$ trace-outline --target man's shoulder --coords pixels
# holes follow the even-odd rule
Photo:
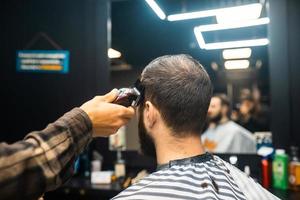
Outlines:
[[[172,198],[179,199],[205,199],[210,198],[215,199],[216,196],[218,196],[215,192],[211,182],[211,176],[215,176],[218,178],[222,178],[226,179],[226,176],[224,175],[225,169],[221,159],[217,157],[212,158],[214,159],[197,164],[185,165],[176,165],[171,167],[167,169],[163,169],[151,174],[137,183],[128,188],[115,197],[113,200],[124,199],[168,199]]]
[[[225,130],[230,130],[230,132],[231,132],[235,131],[233,132],[246,131],[247,133],[247,130],[242,127],[238,124],[233,121],[229,120],[231,121],[224,122],[226,123],[218,124],[216,127],[212,128],[207,128],[203,133],[203,135],[207,135],[208,134],[217,132],[221,130],[223,130],[220,132],[223,132],[225,128]]]
[[[246,129],[233,121],[228,121],[226,124],[227,128],[231,129],[235,134],[239,134],[252,135],[251,132],[250,132]]]
[[[161,170],[153,173],[125,190],[115,197],[113,200],[138,199],[168,199],[172,198],[179,199],[208,199],[206,198],[215,199],[225,199],[229,197],[234,197],[238,199],[277,199],[277,198],[262,188],[262,187],[241,171],[223,160],[216,156],[212,156],[214,158],[204,164],[176,166],[170,168],[166,170]],[[219,193],[217,188],[222,189],[223,193]]]
[[[135,197],[137,197],[141,195],[147,195],[147,194],[150,184],[151,186],[154,181],[155,183],[155,177],[153,174],[155,173],[153,173],[148,176],[142,179],[138,182],[129,187],[120,193],[111,200],[126,199],[135,199]]]

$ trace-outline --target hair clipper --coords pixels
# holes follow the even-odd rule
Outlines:
[[[123,88],[119,89],[119,93],[116,99],[113,103],[125,106],[126,107],[127,107],[131,106],[136,107],[141,103],[143,99],[144,87],[142,87],[140,82],[139,79],[138,79],[132,88]]]

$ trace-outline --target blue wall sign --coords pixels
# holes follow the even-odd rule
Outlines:
[[[59,73],[68,73],[69,69],[69,51],[63,50],[19,50],[21,51],[17,51],[16,66],[17,71],[20,72],[28,72]]]

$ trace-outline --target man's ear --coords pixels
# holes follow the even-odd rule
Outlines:
[[[147,128],[152,128],[156,122],[157,120],[158,115],[158,111],[154,105],[149,101],[147,101],[145,102],[144,113],[144,117],[145,125],[149,127]]]

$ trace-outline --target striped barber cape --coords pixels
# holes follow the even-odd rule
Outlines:
[[[151,174],[125,190],[112,199],[114,200],[141,199],[145,200],[176,199],[181,199],[196,200],[203,199],[207,200],[212,199],[219,199],[260,200],[278,199],[278,198],[263,188],[251,178],[235,167],[216,156],[206,153],[201,155],[189,158],[171,161],[165,165],[159,166],[157,171]]]

